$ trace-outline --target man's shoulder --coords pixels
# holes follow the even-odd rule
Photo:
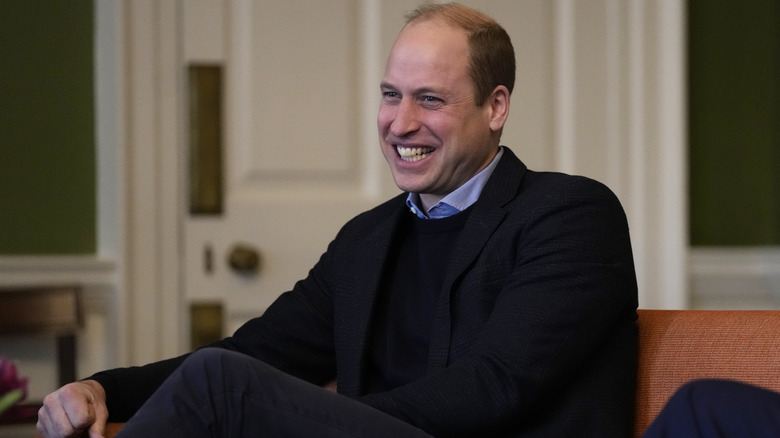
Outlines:
[[[605,184],[595,179],[589,177],[549,171],[537,171],[527,170],[519,191],[510,208],[520,211],[532,211],[542,214],[550,209],[564,211],[576,208],[599,209],[614,211],[622,216],[625,214],[621,203],[617,195]]]
[[[504,187],[512,176],[520,175],[520,186],[521,190],[537,192],[541,193],[574,190],[590,191],[604,193],[611,193],[610,189],[600,181],[589,177],[548,170],[538,170],[527,165],[515,155],[511,149],[505,146],[504,161],[497,170],[496,175],[499,185]]]
[[[593,178],[581,175],[577,175],[553,171],[537,171],[528,169],[524,181],[525,185],[536,190],[548,190],[552,191],[569,190],[579,190],[603,192],[611,192],[611,190],[603,183]]]

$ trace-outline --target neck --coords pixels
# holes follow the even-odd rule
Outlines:
[[[420,200],[421,205],[426,211],[429,209],[443,198],[443,196],[430,194],[422,194],[422,193],[418,195]]]

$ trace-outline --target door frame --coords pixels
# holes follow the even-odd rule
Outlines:
[[[123,66],[120,80],[123,93],[120,109],[122,121],[120,131],[120,160],[123,169],[124,191],[122,239],[124,275],[123,293],[120,303],[124,316],[124,364],[141,364],[184,353],[185,319],[181,309],[181,222],[183,190],[183,126],[181,113],[183,74],[180,68],[179,35],[182,21],[178,1],[134,0],[119,0],[117,24],[123,27],[117,53]]]

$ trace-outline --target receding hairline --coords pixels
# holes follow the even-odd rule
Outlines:
[[[514,48],[506,30],[492,17],[476,9],[454,2],[440,4],[424,4],[407,14],[404,29],[411,26],[429,23],[436,26],[447,27],[462,32],[467,37],[469,54],[469,72],[474,86],[475,100],[479,105],[483,104],[498,85],[505,85],[511,95],[513,91],[516,71]]]
[[[468,32],[481,28],[487,24],[498,25],[498,23],[491,17],[475,9],[453,2],[441,4],[427,4],[421,5],[409,13],[405,15],[406,25],[428,21],[441,23],[460,28]]]

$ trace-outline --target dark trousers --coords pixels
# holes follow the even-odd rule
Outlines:
[[[168,438],[227,437],[386,437],[390,438],[407,437],[431,438],[429,435],[414,427],[367,405],[285,374],[253,358],[234,352],[212,348],[196,351],[173,373],[122,429],[116,437],[161,437]]]
[[[780,394],[755,386],[728,380],[706,379],[693,381],[682,386],[670,399],[659,415],[644,434],[642,438],[759,438],[780,437]]]

